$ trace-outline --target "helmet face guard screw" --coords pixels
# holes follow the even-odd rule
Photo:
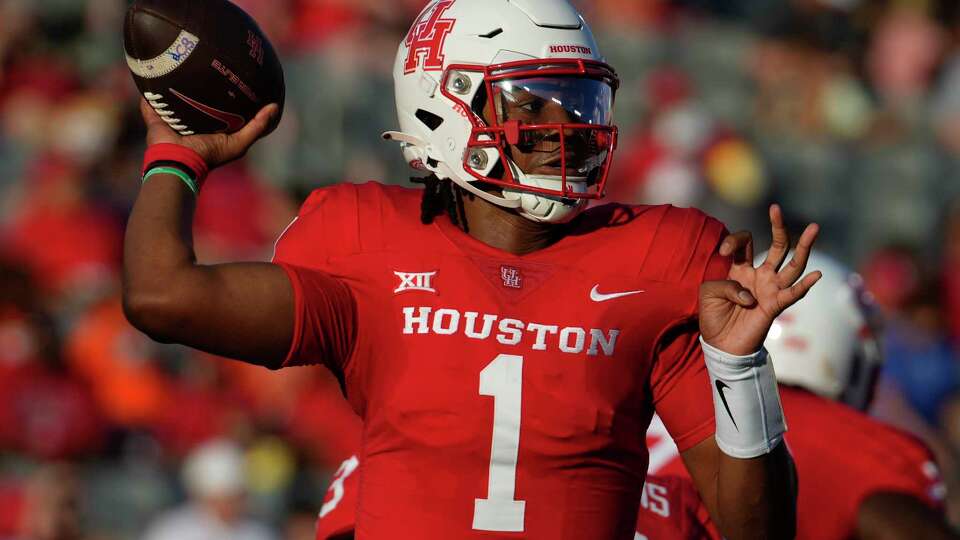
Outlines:
[[[488,156],[483,150],[479,149],[475,149],[470,151],[468,160],[471,167],[475,169],[483,169],[487,166],[488,162]]]
[[[450,86],[452,91],[461,95],[466,95],[471,91],[472,84],[469,78],[465,75],[459,72],[453,72],[451,75],[451,79]]]

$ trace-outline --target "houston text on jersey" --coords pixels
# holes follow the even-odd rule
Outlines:
[[[526,323],[518,319],[502,318],[496,314],[482,314],[470,311],[462,313],[455,309],[435,309],[428,307],[403,307],[404,325],[403,333],[407,335],[422,334],[453,335],[462,333],[469,339],[485,340],[494,337],[502,345],[517,346],[522,342],[526,331],[535,334],[535,340],[531,348],[537,351],[546,351],[555,348],[564,353],[573,354],[581,354],[585,352],[588,356],[597,356],[602,352],[604,356],[613,356],[620,330],[616,329],[605,330],[592,328],[568,327],[536,323]],[[494,336],[493,331],[495,325],[497,332]]]

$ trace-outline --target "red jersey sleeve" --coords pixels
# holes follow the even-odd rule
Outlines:
[[[687,246],[681,256],[675,247],[667,274],[679,280],[679,295],[686,304],[686,311],[682,317],[660,334],[658,341],[657,356],[650,376],[653,405],[681,453],[714,434],[715,428],[714,410],[709,378],[700,345],[697,312],[700,283],[711,280],[726,279],[730,264],[729,258],[719,256],[717,248],[728,232],[720,222],[696,211],[687,211],[677,221],[683,222],[678,232],[664,243]]]
[[[282,367],[322,364],[329,368],[341,379],[356,342],[357,314],[356,303],[348,286],[338,279],[322,271],[278,263],[286,272],[294,290],[295,310],[294,331],[290,349]]]
[[[291,282],[295,296],[295,325],[292,343],[283,367],[322,364],[328,367],[341,379],[357,338],[357,309],[355,299],[349,287],[342,279],[335,259],[354,254],[360,250],[359,235],[360,196],[358,186],[351,184],[339,184],[315,190],[303,204],[296,218],[281,234],[275,245],[273,262],[284,268]]]
[[[702,441],[714,433],[715,423],[709,379],[698,339],[699,335],[696,320],[688,320],[672,328],[661,340],[662,346],[651,377],[654,406],[678,448],[678,452],[683,452]]]
[[[873,478],[867,490],[858,501],[858,507],[870,495],[887,492],[900,493],[910,495],[920,500],[933,509],[943,512],[946,488],[940,475],[939,469],[931,453],[917,441],[908,444],[912,447],[912,453],[917,456],[915,461],[907,465],[902,465],[899,470],[891,470],[885,474],[881,474]],[[874,470],[869,472],[870,476],[874,474]],[[911,452],[904,452],[908,456]]]

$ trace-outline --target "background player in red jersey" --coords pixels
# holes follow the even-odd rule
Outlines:
[[[864,295],[859,277],[828,257],[813,252],[809,264],[823,273],[823,279],[807,298],[779,316],[764,343],[773,358],[790,429],[785,440],[797,464],[799,484],[797,538],[813,540],[869,539],[958,538],[944,521],[941,504],[946,493],[931,453],[918,439],[866,416],[881,359],[879,345],[875,340],[876,321]],[[697,521],[703,533],[686,534],[651,508],[642,506],[637,529],[651,540],[663,538],[719,538],[717,531],[699,500],[683,497],[693,489],[661,424],[655,421],[648,439],[651,449],[650,479],[660,474],[679,481],[664,496],[675,513]]]
[[[806,294],[820,275],[801,277],[818,227],[808,227],[787,265],[788,240],[778,206],[771,208],[774,242],[766,262],[754,268],[750,234],[727,236],[722,224],[693,209],[608,205],[584,211],[587,200],[600,198],[617,139],[611,116],[617,74],[604,62],[582,17],[565,0],[436,0],[426,7],[399,48],[394,71],[401,132],[392,132],[411,164],[431,173],[424,192],[374,184],[342,185],[314,192],[278,243],[274,263],[197,265],[189,237],[194,200],[186,184],[202,182],[203,171],[239,157],[259,138],[275,109],[267,108],[236,135],[179,137],[145,105],[148,134],[146,178],[126,230],[124,304],[131,322],[153,337],[273,368],[322,363],[339,378],[348,401],[364,421],[356,525],[358,538],[625,538],[632,537],[647,457],[643,434],[655,409],[674,438],[708,508],[729,538],[791,537],[794,527],[794,487],[791,460],[782,443],[783,421],[772,370],[761,345],[776,315]]]

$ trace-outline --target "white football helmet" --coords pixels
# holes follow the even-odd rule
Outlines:
[[[616,73],[602,60],[592,33],[580,14],[567,0],[432,0],[417,18],[398,50],[394,70],[397,109],[401,131],[384,133],[384,138],[401,142],[405,159],[416,169],[433,172],[438,178],[452,180],[466,190],[494,204],[514,209],[531,220],[554,223],[569,221],[584,207],[588,199],[601,199],[617,139],[617,129],[611,125],[614,96],[619,83]],[[518,163],[518,154],[524,154],[523,169]]]
[[[804,388],[824,397],[845,403],[864,411],[871,401],[877,374],[882,363],[882,356],[876,334],[878,330],[876,311],[864,290],[861,277],[828,256],[813,251],[808,262],[807,271],[820,270],[824,276],[802,300],[782,313],[773,323],[765,342],[779,382]],[[764,253],[756,259],[758,265],[767,257]]]

